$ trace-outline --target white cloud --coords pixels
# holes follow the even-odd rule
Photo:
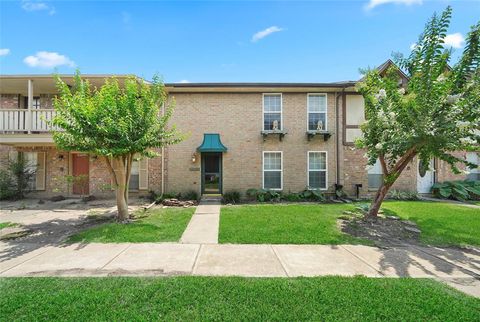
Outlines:
[[[0,49],[0,56],[5,56],[10,54],[10,49],[6,48],[2,48],[4,49]]]
[[[378,6],[385,4],[393,3],[396,4],[401,4],[409,6],[415,4],[422,4],[423,0],[369,0],[369,2],[365,5],[365,9],[367,10],[371,10]]]
[[[177,83],[190,83],[190,81],[185,79],[181,80]]]
[[[446,36],[444,40],[446,46],[450,46],[454,48],[462,48],[465,41],[465,40],[462,34],[460,33],[454,33]]]
[[[56,67],[61,66],[75,67],[75,63],[66,56],[55,52],[39,51],[34,55],[28,56],[23,59],[24,63],[31,67],[48,68],[52,68]]]
[[[258,32],[253,35],[251,40],[252,42],[256,42],[268,36],[273,33],[282,31],[283,29],[276,26],[272,26]]]
[[[48,11],[48,15],[52,15],[56,13],[55,7],[51,6],[44,2],[34,1],[29,1],[25,0],[23,1],[22,2],[22,9],[23,9],[30,12],[35,11]]]

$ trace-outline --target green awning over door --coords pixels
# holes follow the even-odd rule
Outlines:
[[[196,149],[200,152],[226,152],[227,148],[223,145],[220,139],[220,135],[217,133],[205,133],[204,136],[202,144]]]

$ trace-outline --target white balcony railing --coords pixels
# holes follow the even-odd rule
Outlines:
[[[52,120],[55,114],[55,109],[34,109],[30,110],[26,109],[0,109],[0,132],[48,132],[53,128],[47,123]]]

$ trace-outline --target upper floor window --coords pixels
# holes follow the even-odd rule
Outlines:
[[[307,98],[308,124],[308,131],[322,131],[327,129],[327,94],[308,94]]]
[[[263,131],[275,130],[282,131],[282,94],[263,94]]]
[[[282,190],[283,182],[283,177],[282,152],[278,151],[274,151],[270,152],[263,152],[263,188],[273,190]]]
[[[40,106],[41,104],[40,97],[33,97],[32,100],[32,109],[38,109],[42,108]],[[24,104],[25,108],[28,108],[28,97],[24,97]]]
[[[480,157],[478,153],[476,152],[467,152],[466,156],[466,160],[469,162],[477,165],[477,167],[473,168],[468,168],[467,180],[480,180]]]
[[[373,165],[369,165],[368,168],[368,189],[377,189],[382,185],[383,181],[383,173],[379,158],[377,159],[375,164]]]
[[[327,153],[322,151],[308,151],[308,189],[327,189]]]
[[[363,96],[359,94],[344,95],[345,103],[344,101],[343,120],[345,126],[343,139],[345,145],[353,145],[356,139],[362,137],[362,132],[360,128],[360,125],[365,122],[365,109]]]

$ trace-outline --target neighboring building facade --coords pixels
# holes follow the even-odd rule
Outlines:
[[[159,157],[137,161],[133,166],[130,187],[131,193],[166,192],[182,192],[193,190],[203,194],[219,194],[233,190],[244,192],[252,187],[294,192],[306,189],[318,189],[326,193],[333,193],[340,184],[349,196],[365,196],[375,191],[381,181],[381,170],[378,165],[367,167],[364,151],[354,147],[353,142],[361,133],[359,125],[364,122],[363,98],[355,90],[355,81],[333,83],[253,83],[165,84],[170,99],[175,99],[176,107],[171,123],[188,136],[181,143],[158,150]],[[112,195],[110,175],[103,161],[95,156],[82,153],[60,151],[55,148],[49,129],[45,121],[54,117],[53,98],[56,92],[52,76],[0,76],[0,166],[6,166],[8,160],[19,156],[19,152],[36,166],[36,175],[31,185],[40,196],[63,195]],[[470,169],[468,175],[453,175],[445,162],[433,160],[432,169],[427,171],[414,159],[395,184],[395,189],[428,193],[434,182],[464,178],[479,179],[478,169]],[[98,87],[108,75],[83,75]],[[478,164],[478,153],[459,152],[460,156]],[[73,83],[72,76],[64,76],[66,83]],[[127,76],[115,75],[121,80]],[[81,178],[72,183],[72,177]]]

